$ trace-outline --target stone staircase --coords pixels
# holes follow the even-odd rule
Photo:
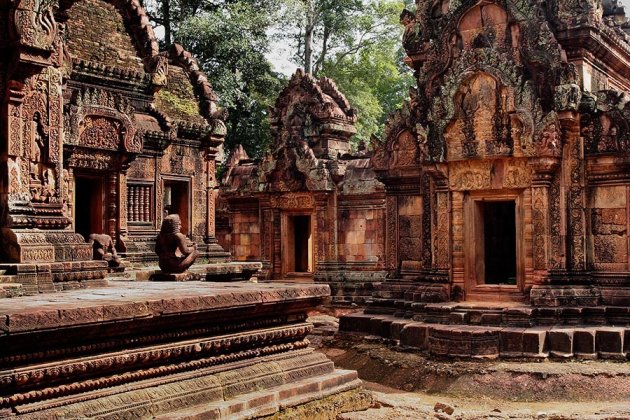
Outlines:
[[[378,308],[369,308],[364,312],[342,316],[340,320],[338,338],[355,339],[359,336],[371,336],[401,347],[423,352],[439,357],[476,358],[507,358],[528,359],[565,358],[627,360],[630,355],[630,307],[583,307],[539,308],[520,304],[498,305],[445,303],[441,304],[423,304],[412,311],[393,313],[376,313]]]

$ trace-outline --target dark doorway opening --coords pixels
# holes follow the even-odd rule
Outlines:
[[[103,204],[103,179],[99,177],[83,176],[75,176],[75,206],[74,211],[75,231],[83,236],[87,240],[90,234],[95,233],[101,234],[104,233]]]
[[[310,216],[293,216],[294,244],[294,258],[295,272],[309,272],[309,244],[311,235],[310,228]]]
[[[185,235],[189,235],[189,183],[186,181],[180,181],[164,180],[164,216],[171,214],[179,214],[182,225],[182,231]]]
[[[485,284],[496,285],[516,285],[516,224],[515,201],[484,201],[482,205],[484,224],[484,244]]]

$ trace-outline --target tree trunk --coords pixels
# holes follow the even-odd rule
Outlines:
[[[313,52],[312,47],[314,27],[310,21],[305,27],[304,42],[304,70],[307,74],[312,72],[312,58]]]
[[[172,43],[171,19],[170,14],[170,0],[162,0],[162,15],[164,30],[165,30],[164,41],[168,48]]]

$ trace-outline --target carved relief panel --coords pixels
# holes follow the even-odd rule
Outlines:
[[[513,107],[507,88],[502,87],[496,79],[485,73],[479,73],[462,83],[454,98],[455,118],[446,129],[444,134],[447,145],[448,159],[452,160],[482,156],[511,155],[513,151],[512,129],[511,125],[512,121],[509,112]]]

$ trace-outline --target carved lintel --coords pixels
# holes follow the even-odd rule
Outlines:
[[[435,186],[437,192],[448,191],[448,168],[447,164],[443,163],[436,163],[423,167],[424,171],[431,176],[434,182]]]
[[[271,196],[271,205],[273,208],[292,209],[298,209],[313,208],[315,205],[315,201],[312,195],[308,194],[291,193],[278,196]]]

